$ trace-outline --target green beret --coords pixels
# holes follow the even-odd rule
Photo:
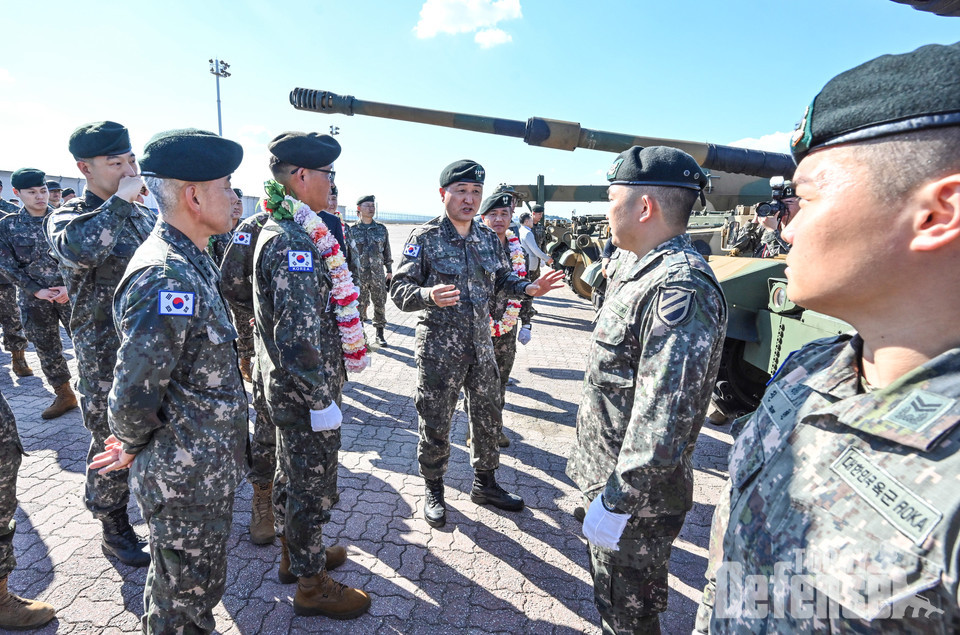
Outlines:
[[[308,133],[289,131],[280,134],[270,141],[268,148],[271,153],[283,162],[299,167],[310,169],[322,168],[333,163],[339,156],[341,152],[341,146],[332,136],[319,134],[314,132]]]
[[[357,201],[357,206],[358,206],[366,202],[371,202],[371,203],[375,202],[375,196],[373,195],[367,195],[360,197]]]
[[[707,180],[702,169],[690,155],[678,149],[665,146],[634,146],[619,155],[607,172],[607,179],[611,184],[622,185],[640,185],[678,187],[699,191],[705,186]]]
[[[50,191],[57,190],[63,190],[59,182],[54,180],[48,180],[44,182],[49,192]]]
[[[470,160],[460,160],[450,164],[441,172],[440,179],[440,186],[445,188],[453,183],[460,182],[466,182],[483,184],[485,176],[485,172],[483,167],[474,161]]]
[[[12,173],[11,178],[11,183],[12,187],[19,190],[32,188],[45,187],[45,173],[40,170],[32,168],[22,168]]]
[[[69,141],[69,151],[76,160],[101,156],[122,155],[132,151],[128,130],[120,124],[110,121],[92,122],[79,127],[71,134]]]
[[[960,42],[950,45],[927,45],[906,54],[881,56],[840,74],[829,81],[806,109],[804,116],[791,141],[793,156],[798,164],[811,150],[831,145],[859,141],[935,127],[960,125]]]
[[[485,215],[494,209],[503,208],[509,209],[513,202],[513,197],[510,193],[502,192],[487,197],[483,202],[480,211],[481,216]]]
[[[238,143],[221,137],[214,133],[191,128],[166,131],[154,135],[145,146],[143,155],[139,162],[142,174],[146,176],[193,182],[203,182],[215,180],[232,174],[241,163],[243,155],[242,147]]]

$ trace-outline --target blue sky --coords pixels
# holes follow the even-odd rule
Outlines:
[[[429,0],[286,2],[169,0],[165,2],[4,3],[4,35],[0,41],[0,170],[33,165],[53,174],[78,175],[66,148],[68,135],[79,123],[110,118],[130,127],[136,152],[158,131],[186,126],[216,130],[216,94],[207,59],[217,55],[231,63],[232,76],[221,81],[224,135],[244,144],[245,158],[233,181],[251,195],[258,192],[266,175],[266,142],[284,129],[325,131],[336,124],[344,151],[336,166],[342,204],[352,205],[358,196],[374,192],[383,210],[427,214],[440,213],[437,177],[447,162],[470,157],[486,166],[489,190],[499,182],[531,183],[542,173],[549,183],[599,184],[614,155],[581,149],[571,153],[527,146],[520,140],[362,117],[331,116],[295,111],[287,98],[294,86],[324,89],[364,99],[524,120],[536,116],[580,122],[584,127],[652,136],[729,143],[755,138],[778,150],[814,95],[833,75],[880,54],[906,52],[928,42],[949,43],[960,39],[960,19],[939,17],[888,0],[724,1]],[[603,212],[603,205],[553,204],[547,213]]]

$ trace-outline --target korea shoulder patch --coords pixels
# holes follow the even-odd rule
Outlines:
[[[420,245],[412,243],[406,243],[404,247],[403,254],[408,257],[413,258],[417,258],[419,255],[421,249]]]
[[[239,232],[234,236],[233,243],[237,244],[246,245],[251,245],[251,239],[252,235],[248,232]]]
[[[290,250],[287,252],[288,258],[288,271],[307,272],[313,272],[312,253],[308,251],[298,251]]]
[[[685,322],[691,314],[695,299],[695,292],[687,289],[666,287],[659,289],[657,300],[656,315],[659,321],[669,327],[675,327]]]
[[[190,316],[194,315],[195,303],[195,294],[191,292],[172,291],[167,290],[165,291],[160,291],[158,297],[158,314],[165,315]]]

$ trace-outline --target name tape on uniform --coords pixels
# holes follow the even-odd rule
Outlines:
[[[421,249],[421,246],[417,244],[406,243],[404,247],[403,254],[408,257],[414,258],[418,257]]]
[[[158,295],[158,314],[165,315],[190,316],[194,315],[195,294],[191,292],[169,291],[160,291]]]
[[[250,245],[252,236],[250,232],[239,232],[234,236],[233,243],[237,244],[246,245]]]
[[[838,475],[862,498],[901,533],[914,541],[916,545],[921,546],[933,529],[942,520],[943,514],[914,493],[882,468],[875,465],[861,452],[852,446],[848,446],[831,466],[831,470]]]
[[[287,252],[288,258],[288,271],[309,272],[313,271],[312,253],[308,251],[298,251],[290,250]]]

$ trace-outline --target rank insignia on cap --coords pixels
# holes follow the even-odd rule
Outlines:
[[[624,160],[623,158],[618,158],[610,167],[607,173],[607,178],[611,179],[615,178],[618,170],[620,166]]]
[[[805,109],[802,120],[793,134],[791,138],[791,147],[800,150],[806,150],[809,146],[811,136],[809,123],[812,104]]]
[[[656,314],[658,319],[667,326],[672,327],[682,324],[690,315],[694,299],[694,291],[677,288],[661,288],[658,293]]]
[[[248,245],[248,247],[251,243],[251,233],[245,232],[238,232],[234,237],[233,242],[234,244]]]
[[[194,302],[195,294],[191,292],[169,291],[160,291],[158,301],[158,313],[161,315],[167,315],[190,316],[194,315]]]
[[[404,247],[403,254],[408,257],[413,258],[418,257],[421,249],[421,245],[410,243],[406,243]]]
[[[475,177],[476,181],[480,182],[484,182],[485,175],[483,167],[478,165],[475,170]]]
[[[313,271],[312,257],[312,253],[308,251],[295,251],[291,250],[287,252],[288,256],[288,271],[310,272]]]

